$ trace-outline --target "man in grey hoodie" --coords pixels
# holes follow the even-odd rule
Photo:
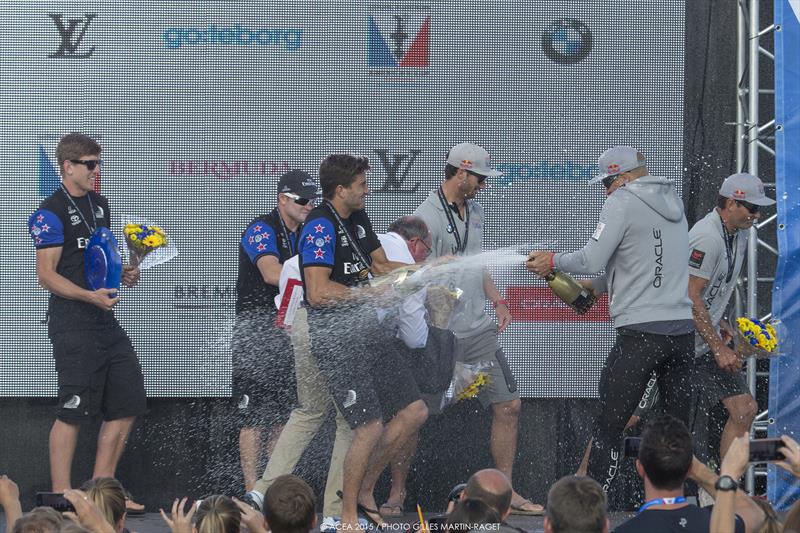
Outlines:
[[[554,270],[582,274],[606,273],[583,284],[597,293],[609,292],[610,314],[617,332],[616,342],[608,355],[600,377],[599,390],[601,412],[595,421],[588,473],[608,491],[619,467],[622,432],[643,393],[652,372],[657,372],[666,411],[689,424],[691,415],[694,344],[694,325],[692,317],[692,303],[688,295],[688,269],[689,249],[688,228],[681,199],[677,196],[671,180],[649,175],[645,157],[633,147],[616,146],[603,153],[598,162],[602,174],[592,179],[590,183],[603,182],[607,196],[595,231],[582,249],[572,253],[531,252],[526,267],[542,277]]]

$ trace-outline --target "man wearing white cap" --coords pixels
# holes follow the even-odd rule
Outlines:
[[[761,179],[749,174],[739,173],[725,179],[719,191],[717,207],[694,225],[690,232],[689,290],[697,333],[695,349],[703,394],[711,408],[721,400],[729,414],[720,443],[720,457],[724,457],[733,439],[749,430],[758,407],[748,388],[741,369],[742,359],[727,345],[733,333],[730,326],[723,319],[746,256],[747,233],[739,230],[748,230],[759,217],[760,207],[776,204],[774,200],[766,197]]]
[[[542,277],[555,269],[580,274],[606,273],[585,283],[597,293],[608,291],[610,314],[617,332],[616,341],[607,357],[600,379],[599,388],[601,412],[595,421],[588,473],[608,491],[619,468],[619,452],[623,429],[641,397],[654,370],[658,373],[665,410],[689,424],[691,418],[694,354],[694,327],[691,301],[688,296],[688,229],[681,199],[677,195],[671,180],[649,175],[645,157],[633,147],[616,146],[603,153],[597,162],[602,173],[589,183],[602,182],[607,194],[595,231],[582,249],[572,253],[532,252],[526,267]]]
[[[493,417],[491,439],[491,453],[497,467],[511,480],[517,444],[518,425],[521,403],[515,380],[496,337],[512,322],[507,302],[485,269],[465,268],[453,281],[455,286],[464,291],[454,312],[450,327],[456,337],[456,360],[466,363],[491,362],[489,385],[478,397],[484,406],[491,405]],[[424,220],[432,235],[432,257],[481,253],[484,222],[483,207],[474,199],[478,192],[487,187],[486,178],[501,176],[501,172],[491,168],[489,154],[483,147],[470,143],[461,143],[451,149],[446,157],[445,178],[440,187],[430,193],[414,214]],[[514,492],[511,504],[513,514],[543,514],[543,507],[533,503]],[[487,297],[495,308],[498,323],[494,322],[484,311]],[[400,492],[393,486],[392,493]]]

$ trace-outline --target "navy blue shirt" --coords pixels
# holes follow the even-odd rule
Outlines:
[[[28,229],[37,250],[55,247],[62,247],[61,256],[56,266],[56,272],[80,287],[88,289],[84,271],[84,252],[91,234],[89,227],[103,227],[110,228],[110,213],[107,199],[92,191],[81,197],[72,197],[72,203],[63,189],[59,188],[47,198],[42,201],[39,207],[28,219]],[[74,330],[99,329],[117,324],[113,311],[104,311],[96,306],[82,301],[66,299],[51,293],[48,304],[48,331],[52,333]]]
[[[345,227],[341,227],[331,211],[330,204],[323,204],[310,211],[300,237],[300,247],[299,260],[301,276],[305,285],[304,268],[320,266],[331,268],[330,280],[346,286],[357,286],[367,281],[371,259],[370,254],[381,246],[365,210],[354,211],[348,218],[342,220]],[[362,261],[349,239],[348,234],[356,240],[367,264]]]
[[[709,533],[711,513],[714,507],[700,508],[692,504],[678,509],[648,509],[615,528],[613,533],[639,533],[643,532],[652,533]],[[745,528],[743,520],[737,514],[735,522],[735,533],[745,533]]]
[[[299,231],[291,232],[287,228],[284,236],[283,227],[277,208],[268,214],[260,216],[253,220],[241,235],[239,246],[239,264],[236,287],[237,289],[236,314],[255,309],[274,310],[274,298],[279,292],[278,287],[265,282],[262,275],[257,266],[257,262],[262,256],[269,255],[276,257],[281,265],[299,251],[297,247]]]

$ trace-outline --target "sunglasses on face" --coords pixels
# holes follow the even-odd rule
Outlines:
[[[737,204],[742,206],[751,214],[755,214],[759,212],[760,206],[745,201],[741,201],[737,200],[736,202]]]
[[[614,174],[616,175],[611,175],[606,177],[601,180],[602,185],[607,189],[609,189],[617,179],[620,175],[621,174]]]
[[[470,171],[466,171],[470,174],[476,177],[478,182],[478,184],[482,184],[487,178],[487,176],[479,174],[475,172]]]
[[[310,203],[313,205],[315,204],[315,200],[302,197],[298,195],[291,193],[282,193],[287,197],[291,199],[297,204],[301,206],[305,206]]]
[[[103,161],[99,160],[90,160],[70,159],[69,161],[75,164],[81,164],[86,166],[89,171],[93,171],[99,164],[102,169]]]

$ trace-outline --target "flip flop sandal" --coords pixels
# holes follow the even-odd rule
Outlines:
[[[379,513],[384,517],[400,517],[404,515],[404,509],[402,504],[393,504],[385,503],[379,507]]]
[[[545,512],[544,508],[542,506],[541,510],[535,510],[525,509],[524,507],[529,504],[532,505],[537,505],[529,500],[525,500],[517,504],[511,504],[511,514],[515,515],[534,516],[543,516]]]

